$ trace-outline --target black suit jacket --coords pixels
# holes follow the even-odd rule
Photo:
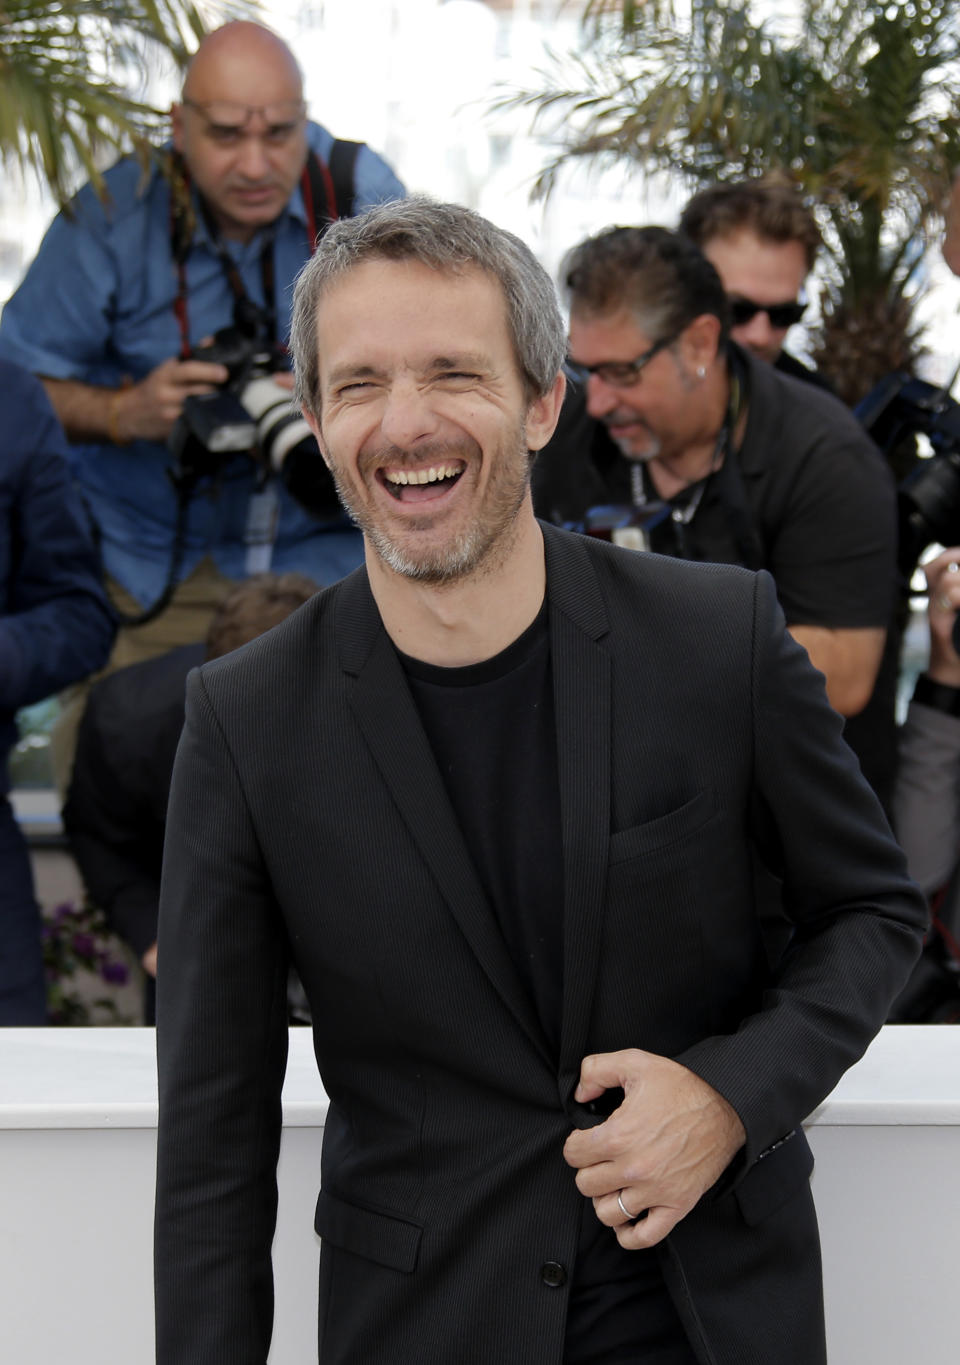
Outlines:
[[[700,1360],[718,1365],[810,1365],[824,1358],[816,1227],[807,1179],[812,1159],[798,1126],[867,1044],[916,954],[925,911],[802,650],[786,635],[768,576],[635,554],[544,527],[562,812],[564,1008],[560,1058],[552,1057],[471,864],[399,665],[362,570],[318,596],[267,637],[192,675],[171,800],[160,925],[157,1289],[159,1365],[264,1362],[273,1313],[270,1260],[286,1039],[285,960],[291,952],[311,1001],[319,1066],[330,1103],[315,1224],[322,1237],[319,1322],[323,1365],[462,1365],[562,1361],[566,1296],[582,1205],[561,1149],[570,1128],[600,1121],[571,1098],[584,1054],[636,1046],[679,1059],[732,1101],[747,1128],[745,1151],[660,1250],[668,1283]],[[758,848],[783,871],[796,944],[770,981],[753,904],[752,860]]]

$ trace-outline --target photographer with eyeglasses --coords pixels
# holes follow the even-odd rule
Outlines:
[[[626,544],[688,559],[733,563],[771,572],[791,632],[825,676],[828,698],[841,715],[854,717],[870,700],[883,650],[895,592],[895,510],[893,484],[880,454],[847,409],[834,396],[781,374],[730,339],[730,304],[716,269],[686,236],[657,227],[610,229],[574,248],[561,269],[570,304],[570,374],[573,390],[557,434],[538,459],[533,478],[535,504],[541,517]],[[885,785],[890,773],[865,771],[876,788]]]

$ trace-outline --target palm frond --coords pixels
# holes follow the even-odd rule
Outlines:
[[[149,78],[161,53],[181,65],[206,29],[204,13],[218,21],[250,11],[250,6],[232,1],[202,7],[191,0],[104,0],[94,8],[85,0],[4,0],[0,28],[0,155],[7,162],[36,173],[62,204],[80,178],[90,178],[98,188],[103,184],[100,169],[104,149],[144,146],[158,131],[164,114],[148,102]]]
[[[648,171],[671,171],[691,188],[715,181],[748,178],[777,169],[787,172],[809,198],[816,199],[825,232],[831,353],[836,357],[838,335],[856,336],[857,326],[847,324],[859,307],[899,356],[914,345],[909,319],[917,255],[935,222],[960,159],[960,0],[915,0],[896,6],[885,0],[805,0],[797,24],[786,26],[756,18],[749,0],[693,0],[688,8],[650,0],[589,0],[585,7],[585,49],[540,73],[540,88],[515,92],[500,104],[529,109],[552,144],[548,162],[534,186],[534,194],[548,194],[563,164],[577,159],[604,165],[627,160]]]

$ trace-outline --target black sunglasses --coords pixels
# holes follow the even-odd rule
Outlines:
[[[775,304],[762,304],[741,296],[732,296],[728,299],[731,314],[732,326],[737,327],[746,325],[760,312],[766,313],[771,326],[776,329],[786,329],[796,324],[802,319],[807,307],[806,301],[801,299]]]

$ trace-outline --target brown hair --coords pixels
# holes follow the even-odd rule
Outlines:
[[[279,623],[319,591],[319,585],[305,575],[293,571],[280,575],[265,573],[252,576],[231,590],[217,609],[208,633],[206,643],[206,659],[212,660],[240,647]]]
[[[808,270],[812,269],[823,239],[813,213],[804,200],[798,187],[785,176],[774,174],[757,179],[710,186],[694,195],[683,210],[679,222],[679,230],[702,248],[710,241],[730,236],[744,228],[756,236],[780,244],[797,241],[804,249]]]

